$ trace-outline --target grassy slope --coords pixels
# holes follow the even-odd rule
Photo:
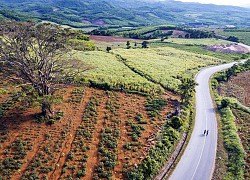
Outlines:
[[[84,75],[88,79],[94,80],[98,83],[106,83],[114,88],[120,88],[122,87],[129,90],[143,92],[147,93],[152,92],[160,92],[163,90],[160,86],[153,83],[140,76],[132,71],[121,62],[117,61],[116,57],[114,55],[100,51],[84,52],[80,52],[80,51],[74,56],[77,58],[94,67],[93,68],[93,69],[84,73]]]
[[[5,8],[24,13],[30,13],[29,17],[42,20],[47,20],[76,27],[81,27],[87,24],[82,23],[84,19],[94,24],[98,24],[96,21],[103,20],[104,24],[115,25],[128,26],[167,24],[169,23],[174,24],[186,24],[190,25],[201,24],[213,25],[215,24],[221,26],[229,23],[242,26],[249,26],[249,22],[247,18],[250,11],[248,9],[237,7],[226,6],[206,5],[173,1],[159,2],[126,1],[110,0],[103,1],[93,0],[89,1],[85,0],[69,0],[65,1],[59,0],[36,0],[32,1],[20,0],[1,0],[0,8]],[[8,14],[4,13],[7,18],[9,15],[9,11]],[[229,12],[231,16],[227,16]],[[193,23],[196,21],[200,23]]]
[[[224,40],[223,40],[211,38],[201,39],[192,39],[176,38],[168,38],[170,39],[166,39],[165,42],[168,42],[177,44],[194,45],[208,45],[208,46],[216,44],[228,44],[232,42]]]
[[[193,76],[197,72],[199,68],[209,65],[219,63],[218,59],[211,57],[187,52],[167,47],[161,48],[137,49],[131,49],[127,50],[123,49],[119,49],[113,50],[114,53],[120,55],[126,59],[126,63],[130,66],[144,73],[149,76],[154,80],[166,87],[170,89],[177,90],[177,87],[180,82],[178,79],[178,76],[182,77],[185,76]]]
[[[250,45],[250,32],[221,32],[220,34],[224,35],[228,37],[231,36],[235,36],[239,38],[240,42],[242,42],[248,45]]]
[[[184,51],[191,52],[196,54],[207,55],[213,57],[215,57],[219,59],[224,62],[229,61],[233,61],[238,60],[242,58],[242,55],[240,54],[235,54],[223,53],[213,52],[205,49],[205,45],[203,44],[196,45],[188,44],[182,44],[179,42],[175,41],[176,43],[169,42],[165,42],[155,41],[150,43],[150,47],[172,47],[176,49],[178,49]],[[205,43],[209,43],[204,39]],[[192,41],[194,41],[193,39]]]

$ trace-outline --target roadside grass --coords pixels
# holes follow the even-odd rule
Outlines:
[[[218,108],[215,108],[217,123],[217,133],[218,131],[217,138],[217,146],[216,159],[213,176],[212,175],[212,180],[221,180],[226,176],[227,170],[228,169],[226,163],[227,165],[228,159],[228,154],[224,146],[224,142],[223,129],[223,124],[221,120],[221,116],[219,111]],[[217,103],[215,101],[218,96],[218,95],[214,89],[214,85],[213,84],[214,82],[213,75],[210,79],[210,90],[214,106],[215,107],[217,107]]]
[[[224,136],[224,145],[229,154],[228,158],[228,162],[227,164],[228,170],[225,179],[243,179],[244,175],[244,169],[245,163],[244,159],[245,157],[245,153],[241,143],[241,141],[238,134],[237,133],[237,128],[235,122],[235,118],[230,107],[224,107],[226,108],[221,108],[220,111],[222,118],[221,118],[223,125],[222,132]]]
[[[244,179],[244,173],[246,162],[245,160],[246,154],[243,148],[241,140],[239,134],[239,129],[236,124],[236,118],[232,112],[236,109],[249,113],[249,109],[245,107],[238,103],[237,99],[222,97],[216,93],[216,89],[218,85],[217,79],[225,74],[221,73],[218,73],[213,76],[213,79],[211,83],[212,87],[219,113],[221,117],[219,123],[219,134],[217,154],[216,165],[220,169],[216,169],[213,178],[216,179]],[[222,140],[223,142],[223,148],[222,145]]]
[[[179,153],[173,164],[170,169],[168,173],[166,174],[165,179],[168,179],[171,175],[175,168],[179,162],[189,142],[193,131],[195,120],[196,111],[195,104],[195,96],[194,96],[191,101],[191,106],[188,108],[191,110],[190,113],[189,124],[190,125],[186,126],[185,131],[182,132],[182,135],[187,134],[187,136],[183,145],[180,152]]]

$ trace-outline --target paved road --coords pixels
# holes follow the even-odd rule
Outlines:
[[[196,88],[196,115],[194,129],[192,133],[191,138],[182,157],[174,171],[170,177],[170,180],[208,180],[212,178],[213,170],[214,170],[216,154],[217,144],[217,125],[216,116],[213,105],[210,93],[209,86],[209,79],[214,73],[230,67],[235,63],[232,63],[204,69],[196,76],[196,80],[199,85]],[[209,130],[208,136],[204,136],[203,133],[205,129]]]

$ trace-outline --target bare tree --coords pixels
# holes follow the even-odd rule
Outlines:
[[[79,61],[73,60],[69,57],[71,51],[67,45],[69,39],[75,36],[75,33],[67,29],[61,29],[59,26],[50,24],[41,24],[37,25],[28,22],[24,23],[12,22],[0,22],[0,54],[1,70],[15,81],[19,83],[31,86],[41,99],[42,111],[42,115],[48,118],[53,117],[53,113],[50,100],[52,95],[63,86],[71,82],[77,73],[89,69],[85,66]]]

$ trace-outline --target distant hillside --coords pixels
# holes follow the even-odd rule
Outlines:
[[[191,26],[195,27],[216,25],[214,26],[233,25],[245,27],[250,27],[250,23],[249,19],[250,9],[238,7],[228,6],[207,5],[195,3],[186,3],[175,1],[158,2],[142,0],[32,0],[34,1],[26,0],[0,0],[0,19],[13,19],[21,21],[25,20],[42,21],[50,21],[75,27],[112,25],[125,26],[159,25],[160,24],[174,24]]]

